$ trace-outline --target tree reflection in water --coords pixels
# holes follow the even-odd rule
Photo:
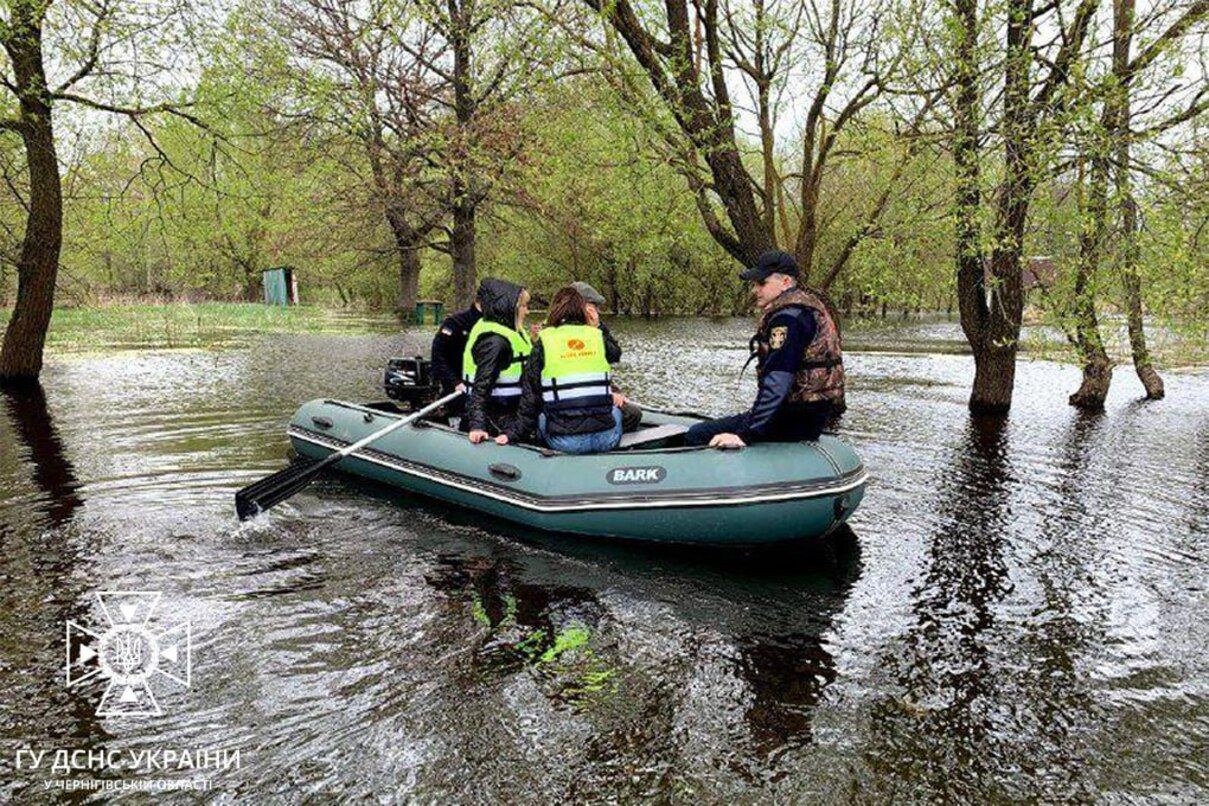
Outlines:
[[[87,621],[87,581],[78,572],[82,554],[70,528],[73,516],[84,503],[76,472],[65,451],[41,385],[36,382],[0,384],[0,399],[5,417],[0,417],[0,432],[11,430],[12,437],[0,433],[5,452],[0,461],[0,507],[10,510],[0,522],[0,578],[7,583],[0,587],[0,635],[4,640],[5,656],[0,668],[0,687],[10,705],[9,719],[14,719],[25,734],[51,744],[69,740],[72,747],[89,748],[100,747],[109,736],[95,715],[95,691],[83,689],[69,692],[57,685],[47,690],[47,681],[58,681],[63,674],[64,626],[67,620]],[[34,490],[23,494],[31,482]]]
[[[530,674],[551,701],[590,720],[595,730],[582,749],[584,761],[601,770],[643,762],[634,793],[658,791],[687,767],[686,757],[708,756],[743,779],[768,778],[769,758],[812,742],[812,711],[836,673],[826,636],[860,570],[857,538],[846,528],[820,550],[762,553],[751,556],[665,550],[515,534],[542,551],[484,555],[446,554],[425,579],[447,597],[466,624],[476,623],[479,631],[468,687],[505,685],[510,675]],[[649,624],[626,623],[625,607],[615,609],[617,599],[659,602],[663,610]]]
[[[39,499],[30,507],[31,513],[44,515],[52,527],[63,525],[83,502],[80,496],[74,468],[65,455],[64,448],[50,413],[42,386],[36,382],[29,382],[0,384],[0,399],[15,431],[15,444],[20,461],[28,464],[28,475],[40,493]]]

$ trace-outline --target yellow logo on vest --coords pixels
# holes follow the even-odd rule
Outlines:
[[[785,326],[771,328],[770,339],[770,349],[775,350],[780,348],[784,343],[787,337],[788,328]]]
[[[593,347],[589,347],[584,340],[577,338],[570,338],[565,343],[567,349],[560,352],[558,357],[563,360],[581,358],[597,355],[597,350]]]

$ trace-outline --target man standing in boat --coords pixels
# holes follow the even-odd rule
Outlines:
[[[833,404],[843,397],[845,380],[839,330],[822,299],[798,284],[799,270],[795,259],[787,253],[775,250],[763,253],[755,265],[740,273],[740,278],[751,283],[755,302],[762,312],[750,345],[752,357],[757,360],[758,393],[750,411],[692,425],[685,437],[687,445],[736,448],[762,441],[796,441],[817,439],[833,409]]]

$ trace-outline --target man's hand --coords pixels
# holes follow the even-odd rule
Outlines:
[[[614,391],[612,393],[613,405],[618,408],[623,408],[628,401],[628,398],[622,393]]]
[[[500,434],[494,440],[497,444],[502,445],[507,445],[509,442],[509,437],[505,434]]]
[[[454,391],[463,394],[467,391],[466,383],[458,383],[455,387]]]
[[[709,447],[720,448],[741,448],[746,447],[746,443],[737,435],[732,433],[722,433],[714,436],[709,443]]]
[[[471,430],[468,435],[469,441],[474,444],[478,444],[489,438],[489,436],[487,432],[483,430]]]
[[[600,323],[600,319],[599,312],[594,304],[589,304],[584,307],[586,324],[593,327],[599,327]]]

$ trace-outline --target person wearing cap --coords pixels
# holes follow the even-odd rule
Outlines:
[[[619,363],[623,349],[600,318],[600,311],[606,303],[604,296],[586,281],[574,281],[570,286],[582,296],[586,303],[587,323],[600,329],[604,340],[606,358],[610,365]],[[627,433],[637,430],[642,418],[642,409],[618,390],[615,383],[613,387],[616,396],[620,401],[623,425],[623,432]]]
[[[839,330],[822,299],[798,284],[799,269],[793,256],[778,250],[763,253],[755,264],[741,273],[740,278],[751,283],[753,296],[762,313],[750,344],[751,358],[757,360],[758,392],[753,406],[747,412],[694,424],[685,435],[686,445],[737,448],[763,441],[817,440],[835,404],[843,395],[845,381]]]
[[[499,443],[519,442],[536,433],[546,445],[558,451],[574,454],[601,453],[617,447],[622,435],[621,396],[612,391],[610,369],[603,330],[588,321],[588,303],[575,288],[568,286],[559,290],[552,298],[545,325],[540,331],[526,362],[521,379],[521,394],[517,415],[506,432],[495,439]]]

